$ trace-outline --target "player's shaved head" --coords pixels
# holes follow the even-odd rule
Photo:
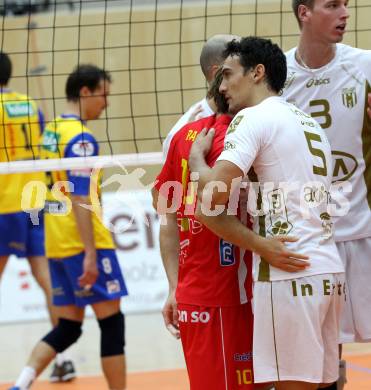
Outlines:
[[[228,42],[232,41],[234,39],[238,40],[241,38],[239,36],[227,34],[218,34],[209,38],[204,45],[200,57],[200,63],[202,71],[207,81],[210,82],[213,80],[215,73],[213,70],[215,67],[219,67],[223,62],[225,58],[223,56],[224,51]]]

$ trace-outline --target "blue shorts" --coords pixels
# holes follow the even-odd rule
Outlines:
[[[0,214],[0,256],[7,256],[13,254],[19,257],[41,256],[45,256],[44,235],[44,219],[43,212],[39,211],[34,224],[31,219],[30,214],[22,211],[23,212]],[[36,223],[36,219],[38,222],[38,226]]]
[[[53,304],[57,306],[75,305],[81,307],[99,302],[118,299],[128,294],[124,280],[115,251],[111,249],[102,249],[97,251],[97,263],[99,274],[97,281],[88,291],[78,285],[78,278],[83,274],[83,266],[84,252],[70,257],[57,259],[49,258],[49,269],[51,277],[53,296]]]

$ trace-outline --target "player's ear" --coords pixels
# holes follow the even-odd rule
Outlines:
[[[83,86],[80,90],[80,97],[86,97],[91,95],[91,91],[87,86]]]
[[[308,21],[309,16],[310,18],[311,13],[311,9],[307,6],[303,4],[300,4],[298,7],[298,17],[301,24],[304,22]]]
[[[258,82],[264,78],[265,74],[265,67],[263,64],[259,64],[255,66],[255,67],[252,71],[252,75],[254,82]]]

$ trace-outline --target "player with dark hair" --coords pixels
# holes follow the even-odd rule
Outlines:
[[[292,0],[292,6],[300,28],[300,37],[298,46],[287,52],[288,75],[283,97],[314,117],[325,131],[331,145],[334,168],[332,172],[334,185],[343,192],[347,203],[339,211],[334,221],[335,227],[335,241],[346,270],[346,279],[348,290],[348,298],[341,318],[340,343],[371,342],[371,310],[365,310],[371,299],[371,287],[369,281],[371,273],[371,123],[369,106],[371,99],[371,51],[359,49],[341,43],[345,34],[349,16],[348,0]],[[337,383],[327,389],[343,389],[345,381],[345,361],[340,361],[340,377]]]
[[[214,129],[215,136],[212,148],[207,157],[208,164],[212,166],[222,150],[226,131],[231,120],[226,99],[218,92],[222,79],[220,71],[211,86],[208,95],[209,103],[217,113],[209,117],[187,124],[175,135],[170,147],[167,159],[153,191],[154,206],[175,232],[171,238],[180,248],[179,252],[161,252],[169,283],[169,298],[163,312],[166,325],[174,335],[181,338],[190,381],[191,390],[238,388],[253,389],[253,382],[251,344],[252,344],[251,279],[251,252],[240,249],[215,235],[195,218],[196,193],[189,176],[188,161],[190,149],[198,134],[204,129]],[[296,257],[293,252],[284,257],[285,248],[281,241],[262,239],[259,244],[259,250],[269,260],[285,257],[280,266],[285,267],[291,261],[298,266],[291,269],[296,271],[306,265],[288,257]],[[249,219],[242,201],[242,207],[239,211],[239,218],[249,225]],[[260,239],[252,231],[245,247],[250,249],[249,245]],[[180,204],[177,210],[169,211],[168,206],[176,202]],[[170,188],[174,183],[183,191]]]
[[[179,233],[180,252],[171,254],[167,253],[163,257],[170,288],[170,296],[176,296],[177,304],[164,311],[165,324],[176,334],[180,332],[190,383],[190,388],[194,390],[235,388],[252,389],[253,384],[252,365],[252,318],[251,307],[245,285],[249,285],[251,261],[249,255],[243,258],[244,252],[240,253],[233,246],[216,236],[194,218],[193,213],[187,213],[186,208],[194,208],[196,199],[195,194],[189,186],[190,181],[187,163],[190,148],[198,133],[204,128],[215,128],[216,134],[213,148],[208,158],[208,163],[213,164],[222,149],[225,133],[231,120],[225,100],[218,92],[221,79],[221,75],[215,81],[208,95],[209,103],[217,113],[208,117],[186,125],[174,135],[164,167],[157,178],[158,182],[153,190],[154,206],[161,216],[161,204],[176,201],[176,190],[172,196],[168,196],[168,182],[177,181],[182,187],[182,204],[178,211],[166,214],[166,221],[170,226],[174,226],[175,233],[172,238],[175,242]],[[243,383],[242,374],[246,379]]]
[[[118,262],[111,234],[105,227],[99,217],[100,213],[99,205],[91,204],[92,192],[98,179],[91,174],[91,169],[72,169],[67,171],[50,172],[48,187],[52,190],[48,193],[45,209],[45,228],[46,252],[49,262],[53,291],[53,302],[57,306],[59,321],[57,327],[47,334],[34,348],[27,364],[12,389],[26,390],[58,352],[63,351],[78,340],[81,335],[85,306],[91,305],[97,318],[101,333],[100,348],[102,368],[110,390],[123,390],[126,386],[126,371],[124,351],[125,342],[124,333],[125,328],[124,317],[120,310],[120,298],[128,293]],[[67,81],[68,88],[67,107],[66,112],[47,125],[42,138],[41,147],[45,158],[95,156],[99,153],[97,140],[88,128],[85,121],[98,119],[107,105],[107,100],[110,90],[110,77],[108,73],[92,65],[79,65],[70,75]]]
[[[324,131],[312,118],[277,95],[283,87],[286,77],[286,59],[280,48],[269,40],[255,37],[249,37],[227,45],[226,53],[227,57],[222,68],[223,78],[220,88],[228,103],[230,110],[237,113],[228,129],[223,151],[212,168],[207,165],[204,157],[209,149],[214,132],[201,132],[193,145],[189,160],[192,175],[199,173],[198,194],[211,198],[213,207],[227,205],[233,182],[239,178],[255,176],[258,188],[256,208],[251,210],[254,216],[254,230],[264,237],[274,237],[278,235],[295,235],[299,240],[290,244],[290,249],[309,256],[310,265],[293,274],[269,264],[266,258],[254,250],[254,282],[253,300],[254,324],[253,353],[254,375],[256,383],[274,382],[276,390],[314,390],[322,383],[330,383],[337,378],[337,363],[327,357],[337,355],[337,336],[341,306],[344,299],[344,269],[332,237],[331,219],[328,213],[329,198],[324,196],[315,205],[305,196],[307,185],[314,191],[321,191],[325,195],[331,184],[331,151]],[[214,232],[230,242],[243,247],[249,230],[233,216],[229,215],[229,222],[210,215],[209,209],[203,205],[197,214],[198,218]],[[224,183],[224,191],[215,191],[215,182]]]
[[[96,66],[88,64],[80,66],[73,71],[69,76],[66,83],[65,92],[67,100],[71,102],[78,102],[80,98],[80,94],[81,88],[86,87],[91,91],[96,90],[99,86],[100,82],[103,80],[111,84],[111,75],[102,69],[96,67]]]
[[[44,183],[46,175],[42,172],[32,172],[0,175],[0,194],[1,198],[0,211],[0,279],[10,255],[28,258],[32,274],[44,293],[50,318],[53,325],[57,325],[58,319],[51,301],[52,294],[47,260],[45,256],[44,239],[44,231],[43,200],[39,199],[32,200],[32,191],[29,185],[32,181]],[[0,162],[39,159],[39,139],[44,128],[44,117],[37,105],[29,96],[13,91],[8,87],[12,74],[12,63],[10,58],[5,52],[0,52],[0,86],[1,90],[0,119]],[[58,354],[56,360],[51,377],[51,381],[67,381],[73,379],[76,375],[73,363],[65,354]]]

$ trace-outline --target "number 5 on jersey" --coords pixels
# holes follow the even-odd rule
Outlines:
[[[319,158],[323,161],[322,162],[321,166],[313,165],[313,173],[317,175],[323,176],[327,176],[327,167],[326,158],[324,153],[323,150],[319,149],[320,148],[314,146],[314,143],[322,143],[322,140],[319,134],[314,133],[306,131],[304,131],[304,133],[310,153],[314,156]]]

